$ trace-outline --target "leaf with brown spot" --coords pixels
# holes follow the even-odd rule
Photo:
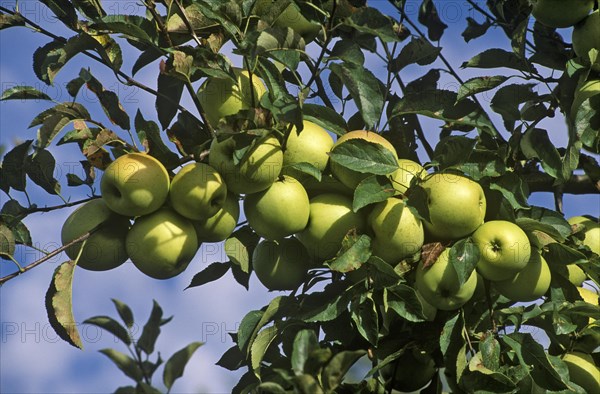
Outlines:
[[[432,243],[425,244],[422,248],[422,253],[421,253],[423,264],[423,268],[427,268],[434,264],[445,248],[445,245],[440,242],[436,242]]]

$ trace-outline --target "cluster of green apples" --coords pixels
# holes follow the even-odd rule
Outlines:
[[[205,163],[194,163],[183,166],[172,179],[162,163],[150,155],[139,153],[130,153],[119,157],[106,168],[100,184],[102,198],[88,202],[73,212],[64,223],[61,234],[62,242],[66,244],[88,232],[94,230],[89,238],[68,248],[65,253],[72,259],[77,259],[79,267],[99,271],[117,268],[129,258],[139,270],[151,277],[158,279],[171,278],[183,272],[196,254],[202,242],[218,242],[227,238],[235,229],[239,216],[239,206],[237,196],[227,194],[227,188],[219,173]]]

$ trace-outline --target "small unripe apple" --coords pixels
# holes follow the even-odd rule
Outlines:
[[[491,281],[502,281],[513,277],[526,266],[531,256],[531,245],[525,232],[518,226],[511,222],[500,220],[495,220],[483,224],[473,233],[472,237],[480,252],[480,258],[476,267],[479,273],[485,278]]]
[[[597,222],[583,216],[576,216],[568,219],[569,224],[573,225],[578,224],[582,225],[584,228],[583,233],[584,235],[583,244],[587,246],[593,252],[600,255],[600,224]]]
[[[196,253],[199,247],[193,223],[173,210],[165,207],[153,213],[136,219],[126,238],[126,248],[131,260],[140,271],[149,276],[156,279],[167,279],[180,274],[186,269]]]
[[[532,251],[530,259],[526,266],[513,277],[506,280],[492,282],[500,294],[513,301],[518,302],[528,302],[536,300],[543,296],[548,291],[551,280],[551,272],[546,260],[542,257],[540,253],[536,251]]]
[[[209,158],[209,164],[219,172],[225,181],[228,190],[236,194],[248,194],[260,192],[270,187],[280,174],[283,163],[283,154],[280,142],[275,136],[269,135],[249,148],[237,164],[234,160],[234,152],[238,149],[237,140],[231,137],[219,142],[215,137],[211,144]]]
[[[362,130],[356,130],[347,133],[337,139],[331,150],[333,152],[345,142],[354,139],[362,139],[369,142],[381,145],[382,146],[390,151],[396,159],[398,159],[397,152],[391,143],[377,132]],[[344,185],[354,190],[361,181],[371,175],[367,173],[361,173],[342,166],[331,160],[330,166],[332,174]]]
[[[308,222],[310,210],[309,199],[304,187],[294,178],[287,176],[282,176],[279,180],[275,181],[269,188],[261,192],[247,195],[244,201],[244,211],[249,224],[261,237],[272,240],[281,239],[304,230]]]
[[[208,165],[203,163],[193,163],[183,167],[175,176],[171,183],[169,195],[171,204],[174,210],[186,218],[194,220],[205,220],[215,215],[223,206],[225,202],[227,194],[227,188],[221,176],[215,169]]]
[[[486,200],[483,190],[479,184],[464,176],[449,172],[439,172],[427,176],[421,186],[427,194],[430,220],[423,223],[427,232],[437,239],[458,239],[470,234],[482,224],[486,213]]]
[[[573,28],[572,39],[573,49],[577,56],[582,57],[587,60],[590,49],[597,49],[600,53],[600,10],[595,10]],[[600,71],[600,58],[597,58],[593,67],[598,71]]]
[[[329,160],[329,153],[334,143],[332,138],[326,130],[312,122],[305,120],[303,123],[303,130],[298,134],[295,127],[292,128],[287,139],[283,156],[283,164],[286,166],[304,162],[311,164],[321,171],[324,171]]]
[[[165,202],[168,196],[170,184],[169,174],[161,162],[149,155],[140,153],[129,153],[118,158],[107,167],[102,177],[100,186],[102,197],[110,209],[119,214],[132,217],[146,215],[159,209]]]
[[[417,265],[415,281],[416,288],[426,301],[436,308],[442,310],[454,310],[459,308],[469,301],[472,297],[475,291],[477,284],[477,274],[475,269],[465,283],[461,286],[458,276],[454,267],[449,260],[450,248],[446,248],[437,259],[434,264],[424,269],[423,260]]]
[[[210,78],[204,82],[197,92],[198,98],[207,117],[208,122],[214,127],[218,125],[219,120],[226,116],[233,115],[244,109],[250,109],[253,105],[257,106],[262,96],[266,91],[264,84],[256,75],[252,74],[252,84],[253,88],[250,87],[250,76],[248,71],[235,68],[234,72],[236,76],[236,81],[228,78]]]
[[[125,246],[125,241],[130,225],[129,218],[117,214],[110,210],[102,199],[95,199],[81,206],[71,213],[64,223],[61,232],[62,243],[66,244],[90,231],[100,225],[96,231],[86,240],[77,265],[82,268],[94,271],[102,271],[112,269],[124,263],[128,258]],[[65,252],[70,259],[75,260],[79,253],[84,242],[69,247]]]
[[[321,24],[309,20],[301,13],[301,9],[292,1],[278,16],[273,14],[276,18],[272,25],[282,28],[288,27],[292,29],[307,40],[312,40],[319,32],[321,28]],[[255,7],[255,12],[260,16],[264,16],[273,13],[273,8],[279,0],[257,0]]]
[[[537,21],[547,26],[555,28],[563,28],[572,26],[584,19],[590,12],[594,5],[594,0],[529,0],[532,5],[532,14]]]
[[[238,197],[232,193],[228,193],[226,200],[222,208],[214,215],[203,221],[194,221],[193,223],[198,237],[199,243],[204,242],[219,242],[227,239],[232,234],[236,227],[240,216],[240,209]]]
[[[292,237],[275,241],[271,240],[264,240],[260,242],[254,250],[252,258],[253,269],[257,277],[262,284],[270,290],[294,290],[303,283],[310,265],[311,260],[305,247],[296,239]]]
[[[385,366],[381,369],[381,373],[384,380],[393,382],[392,389],[402,392],[415,392],[431,381],[437,371],[435,365],[433,358],[426,351],[416,349],[406,349],[394,363]],[[392,373],[394,375],[392,380]]]
[[[423,179],[427,174],[424,168],[419,164],[411,160],[407,159],[399,159],[398,162],[399,169],[394,172],[390,177],[394,188],[398,192],[395,194],[403,194],[407,191],[411,184],[413,178],[417,177]]]

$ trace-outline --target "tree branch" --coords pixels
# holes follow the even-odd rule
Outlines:
[[[574,175],[561,187],[561,192],[565,194],[579,195],[588,194],[600,194],[600,181],[595,183],[588,175]],[[535,173],[527,173],[520,175],[528,185],[531,192],[548,192],[555,193],[556,190],[555,179],[549,175],[541,172]]]

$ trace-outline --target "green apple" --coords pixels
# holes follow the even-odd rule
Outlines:
[[[577,287],[579,294],[583,300],[587,303],[595,305],[599,305],[599,297],[598,293],[587,288],[581,287]],[[593,321],[593,318],[590,318],[590,321]]]
[[[547,26],[555,28],[563,28],[572,26],[585,18],[590,12],[594,5],[594,0],[530,0],[532,7],[532,14],[537,21]]]
[[[476,267],[479,273],[486,279],[493,281],[502,281],[513,277],[520,271],[525,268],[531,257],[531,245],[525,232],[518,226],[512,222],[501,220],[488,221],[482,225],[473,233],[472,237],[480,252],[480,258]]]
[[[310,265],[310,258],[306,249],[298,240],[292,237],[278,240],[264,240],[260,242],[254,250],[252,258],[253,269],[257,277],[262,284],[270,290],[293,290],[299,287],[303,283]]]
[[[532,251],[530,259],[526,266],[513,277],[506,280],[493,282],[493,284],[500,294],[513,301],[518,302],[527,302],[536,300],[543,296],[548,291],[551,280],[551,272],[547,263],[538,251]]]
[[[576,350],[581,351],[585,353],[591,353],[595,351],[600,345],[600,334],[596,331],[588,331],[588,333],[578,337],[573,347]],[[599,305],[599,297],[597,293],[587,288],[577,287],[579,294],[584,301],[590,304],[595,305]],[[589,317],[589,324],[594,324],[596,321],[596,319]]]
[[[179,214],[189,219],[196,220],[205,220],[215,215],[223,206],[225,202],[227,194],[227,188],[220,174],[212,167],[203,163],[194,163],[185,166],[176,174],[171,183],[169,194],[171,205]]]
[[[587,278],[587,276],[583,270],[578,265],[574,264],[569,264],[565,267],[567,268],[568,276],[568,280],[574,285],[578,287],[580,287]]]
[[[595,364],[591,355],[579,352],[568,352],[562,356],[562,360],[566,363],[569,371],[569,377],[571,381],[584,389],[588,393],[600,393],[600,369]]]
[[[398,159],[396,151],[392,144],[386,139],[376,132],[363,130],[356,130],[347,133],[340,137],[338,139],[333,146],[331,151],[334,152],[336,148],[343,144],[345,142],[354,139],[362,139],[372,143],[379,144],[390,151],[396,159]],[[331,161],[330,166],[332,174],[344,185],[354,190],[359,183],[372,174],[362,173],[349,169]]]
[[[279,180],[275,181],[269,188],[261,192],[247,195],[244,200],[244,211],[249,224],[260,237],[272,240],[278,240],[304,230],[308,222],[310,210],[309,199],[304,187],[294,177],[282,176]]]
[[[427,232],[437,239],[457,239],[462,238],[476,230],[483,222],[486,211],[486,200],[483,190],[479,184],[464,176],[449,172],[439,172],[427,176],[421,186],[426,191],[430,220],[423,223]]]
[[[110,209],[119,214],[126,216],[137,216],[146,215],[159,209],[167,200],[170,184],[169,174],[161,162],[149,155],[140,153],[129,153],[118,158],[107,167],[102,177],[100,186],[102,197]]]
[[[432,321],[434,320],[437,313],[437,309],[426,300],[423,297],[418,290],[415,290],[416,295],[420,302],[422,307],[423,313],[427,321]]]
[[[577,216],[568,219],[569,224],[574,225],[579,224],[584,226],[583,234],[584,234],[583,244],[587,246],[593,252],[600,255],[600,224],[597,222],[583,216]]]
[[[388,382],[391,378],[394,373],[392,389],[402,392],[410,392],[417,391],[431,381],[437,371],[433,358],[425,351],[414,348],[405,350],[394,363],[384,366],[381,371],[382,377]]]
[[[283,163],[283,154],[280,142],[276,137],[270,135],[253,144],[244,154],[239,163],[234,162],[234,152],[244,147],[239,147],[236,137],[230,137],[220,142],[215,138],[210,145],[209,164],[219,172],[225,181],[228,190],[236,194],[248,194],[260,192],[268,188],[278,177],[281,171]]]
[[[314,123],[305,120],[303,123],[303,130],[298,134],[295,127],[292,128],[287,139],[283,156],[283,164],[286,166],[304,162],[311,164],[317,168],[322,172],[326,168],[329,158],[328,154],[334,143],[332,138],[326,130]]]
[[[577,56],[588,59],[589,50],[594,49],[600,51],[600,10],[596,10],[589,15],[574,27],[572,37],[573,49]],[[600,58],[597,58],[594,66],[600,72]]]
[[[85,269],[96,271],[108,270],[120,266],[129,258],[125,247],[125,242],[130,223],[128,218],[117,214],[110,210],[102,199],[97,199],[88,202],[71,213],[62,226],[61,237],[63,245],[68,243],[99,226],[97,230],[86,240],[77,265]],[[70,259],[75,260],[79,254],[83,243],[78,243],[64,250]]]
[[[388,199],[374,205],[373,209],[368,217],[368,223],[374,235],[372,243],[373,254],[379,257],[390,264],[395,265],[405,258],[413,255],[419,251],[423,245],[424,241],[424,232],[422,223],[404,203],[401,199],[395,198],[388,198]]]
[[[344,238],[352,229],[362,234],[366,227],[366,221],[361,212],[354,212],[352,208],[352,199],[346,196],[332,193],[325,193],[317,196],[310,200],[310,210],[309,221],[307,227],[296,235],[299,240],[307,249],[312,257],[317,260],[322,261],[328,260],[334,257],[341,247]]]
[[[280,0],[258,0],[255,6],[255,11],[257,15],[265,17],[264,16],[276,17],[272,25],[282,28],[286,28],[289,27],[308,40],[314,39],[321,29],[321,24],[309,20],[301,13],[301,9],[293,1],[278,15],[268,15],[274,13],[275,8]]]
[[[407,159],[399,159],[398,162],[399,169],[394,172],[390,177],[394,188],[398,192],[395,194],[403,194],[407,191],[410,186],[412,181],[415,177],[423,179],[427,174],[424,168],[419,164],[411,160]]]
[[[257,106],[262,96],[266,92],[266,88],[263,83],[256,75],[252,74],[252,89],[250,82],[250,76],[248,71],[235,68],[234,71],[237,79],[235,81],[229,78],[209,78],[202,84],[197,93],[197,96],[202,107],[210,124],[216,127],[220,119],[230,115],[234,115],[243,109],[248,109],[253,106]]]
[[[446,248],[437,259],[434,264],[424,269],[422,260],[418,265],[416,269],[415,286],[424,299],[437,309],[444,310],[454,310],[459,308],[471,299],[477,286],[477,274],[475,269],[465,283],[461,286],[454,266],[450,263],[449,258],[450,248]]]
[[[214,215],[203,221],[194,221],[193,224],[197,234],[199,243],[204,242],[219,242],[227,239],[232,234],[236,227],[240,216],[240,207],[238,197],[232,193],[228,193],[223,207]]]
[[[199,247],[196,233],[193,225],[190,221],[173,210],[165,207],[151,214],[137,218],[127,235],[126,242],[126,248],[131,260],[140,271],[149,276],[156,279],[167,279],[180,274],[186,269],[196,253]]]

